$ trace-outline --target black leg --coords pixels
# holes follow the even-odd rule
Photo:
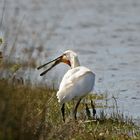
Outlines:
[[[77,109],[80,103],[81,99],[82,98],[80,98],[77,103],[73,111],[74,119],[76,120],[77,119],[76,115],[77,113]]]
[[[65,121],[65,104],[63,104],[61,108],[61,110],[64,123]]]
[[[93,114],[93,118],[95,118],[96,111],[95,106],[93,103],[92,99],[91,101],[91,105]]]
[[[87,104],[85,104],[86,106],[86,114],[89,120],[90,118],[91,120],[91,114]]]

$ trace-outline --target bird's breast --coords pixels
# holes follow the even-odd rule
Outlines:
[[[60,84],[60,85],[59,89],[57,93],[57,97],[60,103],[61,102],[66,102],[71,100],[76,97],[79,97],[84,96],[89,93],[92,89],[94,85],[95,81],[95,74],[88,69],[89,68],[83,67],[76,67],[76,68],[69,70],[64,76]]]

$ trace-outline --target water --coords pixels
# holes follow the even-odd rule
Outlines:
[[[81,64],[88,67],[96,73],[96,84],[95,88],[96,92],[104,92],[106,91],[111,95],[118,97],[118,103],[121,111],[125,112],[127,115],[131,115],[135,118],[140,117],[140,15],[139,17],[140,9],[140,0],[106,0],[102,1],[96,0],[58,0],[19,0],[7,0],[3,30],[9,31],[8,38],[9,45],[14,41],[16,32],[16,27],[22,19],[24,17],[21,27],[17,45],[19,48],[16,55],[22,57],[21,48],[27,47],[36,47],[42,44],[45,48],[45,51],[39,57],[35,52],[34,57],[37,58],[38,64],[45,62],[49,59],[53,58],[62,53],[64,50],[71,49],[78,53]],[[57,77],[57,83],[58,83],[68,68],[68,67],[60,65],[53,72],[59,74],[59,77],[54,76],[53,81]],[[37,81],[41,80],[37,71],[33,78]],[[1,1],[0,9],[2,10],[2,3]]]

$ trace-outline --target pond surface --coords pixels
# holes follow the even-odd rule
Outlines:
[[[38,65],[49,60],[60,54],[67,49],[71,49],[78,53],[81,64],[88,67],[96,73],[96,81],[95,92],[106,92],[118,98],[117,100],[121,111],[125,112],[127,115],[131,115],[135,118],[140,117],[140,1],[138,0],[73,0],[6,0],[6,9],[5,11],[3,31],[4,31],[8,28],[9,32],[8,39],[9,44],[13,42],[17,26],[21,20],[22,22],[19,37],[17,42],[18,50],[16,56],[24,57],[20,50],[25,47],[38,47],[41,43],[45,48],[44,52],[38,57],[36,53],[32,55],[37,58]],[[63,75],[69,67],[60,65],[51,73],[50,71],[51,78],[55,74],[53,81],[56,77],[58,79],[56,83],[58,84]],[[38,81],[41,80],[37,71],[37,75],[32,76],[34,80]],[[2,3],[1,1],[0,9],[2,10]]]

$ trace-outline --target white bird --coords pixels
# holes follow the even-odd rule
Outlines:
[[[80,66],[79,60],[77,54],[74,52],[70,50],[66,50],[62,55],[55,59],[49,62],[38,67],[37,69],[40,69],[45,66],[51,63],[53,63],[52,66],[40,74],[40,76],[44,75],[46,73],[53,68],[53,67],[61,62],[68,64],[71,68],[71,69],[66,72],[60,84],[59,89],[57,93],[58,102],[62,104],[61,113],[62,111],[63,121],[65,121],[65,103],[72,100],[73,99],[78,99],[77,103],[73,111],[74,118],[77,119],[76,117],[77,109],[80,103],[81,99],[89,93],[93,89],[95,81],[95,73],[94,73],[89,69],[83,66]]]

